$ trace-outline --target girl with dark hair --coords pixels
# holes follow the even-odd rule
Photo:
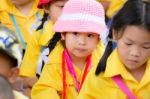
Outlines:
[[[43,8],[45,11],[45,12],[41,21],[41,23],[37,30],[33,35],[30,41],[30,44],[27,45],[27,47],[23,61],[21,65],[20,72],[20,76],[29,77],[35,77],[36,75],[36,71],[38,63],[38,58],[39,60],[40,55],[43,51],[45,48],[49,46],[49,42],[54,43],[55,40],[49,41],[53,38],[58,39],[57,42],[60,38],[60,35],[56,35],[53,30],[52,28],[53,24],[60,15],[61,13],[61,11],[64,5],[67,1],[68,0],[40,0],[38,6],[39,8]],[[48,22],[48,20],[50,16],[50,20]],[[30,71],[29,69],[30,67]]]
[[[114,16],[114,18],[110,32],[108,38],[108,44],[104,53],[96,69],[91,70],[84,84],[78,99],[101,99],[99,98],[106,99],[127,99],[125,98],[132,99],[149,99],[150,97],[150,71],[150,18],[150,1],[148,0],[128,0],[125,4],[123,8]],[[117,46],[113,51],[113,42],[115,42]]]
[[[56,35],[61,35],[61,39],[60,43],[58,43],[56,47],[51,44],[49,46],[51,52],[49,56],[50,60],[44,67],[40,77],[38,81],[33,88],[31,98],[34,99],[40,99],[44,96],[45,99],[76,99],[88,72],[91,68],[97,65],[99,59],[103,52],[103,48],[101,44],[100,46],[101,39],[105,34],[106,28],[105,21],[104,10],[102,6],[98,1],[94,0],[69,0],[65,5],[64,7],[61,15],[55,23],[54,26],[54,30]],[[55,47],[54,51],[52,49]],[[100,48],[101,46],[101,49],[97,49]]]
[[[44,61],[46,60],[38,62],[39,57],[40,59],[40,53],[43,59],[43,54],[42,54],[45,48],[47,48],[48,45],[51,38],[53,37],[54,33],[52,27],[56,20],[60,15],[63,7],[64,7],[64,4],[68,1],[66,0],[39,0],[38,7],[38,8],[43,9],[44,9],[44,13],[45,12],[42,19],[41,18],[41,22],[39,26],[32,36],[30,42],[27,46],[26,51],[24,56],[23,61],[20,67],[20,77],[24,79],[24,83],[21,85],[25,86],[23,88],[32,90],[31,89],[32,87],[37,80],[36,73],[37,73],[36,70],[40,71],[41,73],[41,67]],[[60,36],[61,35],[56,35],[56,37],[59,41]],[[44,57],[48,58],[49,53],[47,53]],[[40,74],[38,71],[38,78]],[[30,92],[28,91],[29,94],[30,96]]]

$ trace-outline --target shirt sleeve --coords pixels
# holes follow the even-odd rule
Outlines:
[[[39,31],[37,32],[35,32],[34,36],[33,34],[30,40],[30,43],[27,44],[26,52],[25,53],[22,63],[20,67],[20,76],[31,77],[35,77],[36,75],[36,71],[38,59],[40,55],[41,50],[41,46],[38,41],[39,41],[40,35]]]
[[[48,64],[46,65],[45,65],[40,77],[39,81],[36,83],[32,90],[31,95],[32,99],[42,99],[44,96],[44,99],[61,99],[60,91],[62,91],[62,78],[60,72],[61,71],[56,68],[60,66],[55,66],[59,64]]]

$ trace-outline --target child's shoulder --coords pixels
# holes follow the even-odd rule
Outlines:
[[[101,73],[98,75],[95,74],[96,70],[96,67],[92,68],[92,70],[88,73],[85,83],[86,86],[93,86],[92,89],[89,90],[94,90],[92,91],[97,90],[100,92],[105,91],[110,87],[113,87],[113,82],[110,77],[106,77],[105,78],[104,73]],[[102,90],[103,89],[105,90]]]
[[[92,81],[92,83],[94,79],[95,80],[97,82],[99,82],[104,81],[105,83],[108,82],[109,84],[110,77],[105,77],[103,72],[99,73],[101,74],[96,75],[96,71],[97,67],[93,67],[90,71],[88,75],[89,80],[90,79],[93,79]]]

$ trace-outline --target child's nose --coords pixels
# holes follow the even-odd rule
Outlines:
[[[85,37],[81,35],[78,40],[78,43],[81,45],[85,45],[86,43],[86,37]]]
[[[141,53],[140,48],[136,47],[133,47],[131,51],[130,49],[130,55],[135,57],[139,57]]]

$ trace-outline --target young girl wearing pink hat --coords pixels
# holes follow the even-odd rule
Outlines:
[[[58,41],[60,37],[62,42],[57,44],[56,48],[55,47],[56,43],[52,45],[51,46],[49,51],[51,52],[50,57],[50,61],[45,65],[39,80],[35,85],[33,88],[31,97],[33,98],[31,99],[42,99],[43,97],[46,99],[76,99],[88,72],[91,68],[91,67],[96,66],[97,62],[96,56],[94,56],[94,54],[100,56],[102,55],[97,52],[103,52],[99,50],[97,51],[96,52],[97,47],[102,36],[105,35],[106,27],[105,25],[104,10],[101,4],[95,0],[69,0],[65,5],[61,15],[55,23],[54,26],[55,35],[60,35],[60,36],[57,41]],[[54,37],[52,39],[56,37],[54,35]],[[54,47],[55,49],[53,52]]]

